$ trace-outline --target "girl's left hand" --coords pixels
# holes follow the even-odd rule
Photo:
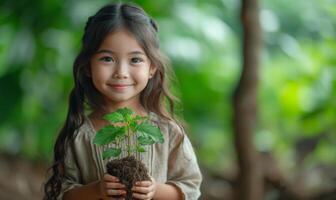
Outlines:
[[[151,176],[151,181],[146,181],[136,182],[132,189],[133,193],[133,197],[140,200],[148,200],[153,199],[154,196],[157,188],[157,184],[154,178],[152,177]]]

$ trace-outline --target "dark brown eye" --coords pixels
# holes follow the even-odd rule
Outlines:
[[[103,57],[98,60],[105,62],[113,62],[114,61],[112,57],[106,56]]]
[[[134,57],[136,58],[132,58],[131,61],[133,63],[138,63],[143,62],[143,59],[142,58]]]

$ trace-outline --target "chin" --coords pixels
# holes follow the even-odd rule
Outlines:
[[[114,97],[109,97],[109,101],[110,100],[114,102],[118,102],[127,101],[132,99],[135,97],[123,96],[112,96]]]

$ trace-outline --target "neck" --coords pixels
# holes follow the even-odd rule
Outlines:
[[[133,110],[133,111],[135,115],[144,116],[148,116],[148,113],[143,107],[140,103],[134,104],[136,103],[119,102],[115,102],[113,103],[108,104],[102,109],[93,111],[91,114],[91,116],[96,118],[100,118],[104,115],[115,111],[118,109],[127,107]]]

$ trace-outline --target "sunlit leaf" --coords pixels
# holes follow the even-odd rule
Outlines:
[[[146,151],[144,147],[142,146],[137,146],[136,150],[139,152],[145,152]]]
[[[125,121],[130,121],[131,117],[132,117],[133,111],[130,109],[126,107],[125,108],[121,108],[115,111],[115,112],[119,113],[124,117]]]
[[[114,113],[110,113],[104,116],[103,118],[111,122],[117,123],[118,122],[125,122],[125,120],[123,116],[120,112],[112,112]]]
[[[160,129],[157,127],[149,123],[142,123],[138,125],[137,130],[139,132],[143,134],[146,138],[150,138],[155,142],[162,143],[164,142],[164,138],[162,133]]]
[[[116,139],[117,138],[125,135],[126,131],[125,132],[125,127],[118,127],[111,125],[109,125],[99,130],[96,134],[93,140],[93,143],[99,145],[105,145],[115,141]]]
[[[138,141],[140,145],[151,145],[155,143],[155,142],[152,138],[147,135],[143,135],[138,137]]]

